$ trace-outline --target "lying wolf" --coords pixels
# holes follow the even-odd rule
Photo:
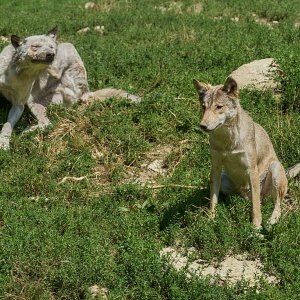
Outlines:
[[[42,35],[31,36],[23,39],[15,35],[11,37],[12,44],[4,48],[0,55],[0,93],[8,100],[12,103],[7,122],[3,126],[0,136],[0,148],[5,149],[9,149],[9,143],[13,128],[23,113],[25,104],[27,105],[32,113],[36,118],[38,122],[37,126],[32,126],[28,131],[38,128],[44,128],[51,123],[47,116],[46,109],[49,104],[62,104],[71,105],[79,100],[86,101],[99,99],[103,100],[109,97],[124,97],[138,103],[141,99],[122,90],[118,90],[113,88],[109,88],[93,92],[89,92],[86,70],[82,61],[78,53],[73,45],[69,43],[62,43],[57,45],[56,40],[58,31],[56,26],[46,34]]]
[[[203,116],[200,126],[203,131],[209,134],[209,139],[212,162],[212,166],[210,178],[210,212],[212,217],[214,217],[219,194],[220,190],[223,194],[239,193],[243,196],[252,200],[252,220],[255,227],[260,228],[262,223],[261,204],[261,199],[269,195],[273,197],[275,201],[275,206],[268,223],[273,224],[277,222],[281,214],[281,203],[287,192],[287,187],[288,181],[283,167],[276,155],[273,146],[267,133],[259,124],[255,123],[249,115],[244,111],[240,105],[238,88],[236,81],[229,77],[226,81],[224,85],[213,86],[194,80],[194,85],[199,94],[201,104],[203,111]],[[293,170],[299,170],[299,166]],[[296,171],[293,176],[297,175]]]
[[[56,41],[57,29],[55,28],[44,35],[32,36],[25,39],[22,39],[15,35],[11,35],[11,43],[13,44],[4,48],[0,55],[0,93],[8,100],[12,103],[7,122],[4,124],[0,134],[0,148],[5,149],[9,149],[9,141],[14,127],[24,111],[24,107],[30,95],[31,89],[34,82],[48,67],[53,62],[56,52]]]

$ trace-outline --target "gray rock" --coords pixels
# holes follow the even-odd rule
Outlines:
[[[244,88],[261,90],[268,89],[275,89],[278,87],[277,84],[273,78],[275,72],[279,70],[273,58],[264,58],[266,59],[256,60],[251,62],[243,65],[231,73],[230,76],[234,78],[237,82],[240,89]]]

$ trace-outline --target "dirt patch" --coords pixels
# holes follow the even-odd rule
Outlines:
[[[241,281],[246,282],[251,287],[258,285],[261,279],[262,279],[269,283],[277,284],[280,281],[275,277],[263,272],[264,267],[259,258],[250,259],[248,253],[244,253],[240,255],[228,255],[220,263],[215,260],[209,261],[201,259],[194,259],[197,255],[196,249],[192,247],[185,249],[181,248],[177,249],[172,247],[168,247],[160,250],[160,256],[165,257],[174,268],[175,270],[180,271],[185,270],[187,279],[193,276],[197,276],[203,278],[207,277],[211,279],[211,283],[215,283],[221,285],[226,284],[233,285]]]
[[[115,0],[102,0],[104,1],[100,1],[100,3],[90,2],[86,2],[84,6],[84,8],[88,10],[92,10],[104,12],[109,12],[113,9],[120,8],[121,6],[127,8],[129,5],[128,0],[119,1]]]
[[[240,17],[239,16],[235,16],[231,17],[225,15],[223,16],[216,16],[210,17],[210,19],[218,21],[219,20],[223,20],[228,19],[232,21],[233,22],[238,22],[240,21]]]
[[[169,13],[178,14],[182,14],[183,12],[182,7],[183,9],[183,3],[181,2],[172,2],[156,7],[155,5],[155,8],[163,13]]]
[[[140,168],[134,167],[128,167],[126,171],[125,181],[128,183],[131,182],[141,184],[142,186],[155,184],[158,177],[166,175],[168,171],[165,161],[169,155],[170,155],[174,148],[170,145],[159,145],[153,149],[153,150],[146,154],[146,157]]]
[[[155,8],[163,13],[181,14],[185,12],[191,14],[197,15],[201,13],[203,10],[203,5],[199,2],[200,3],[195,3],[185,8],[183,2],[179,1],[174,1],[172,2],[168,2],[160,6],[155,6]]]
[[[254,13],[252,15],[253,19],[254,17],[255,22],[261,25],[268,26],[271,30],[273,27],[273,26],[278,24],[279,22],[275,20],[270,20],[266,18],[262,17],[259,16]]]
[[[89,287],[89,291],[91,295],[91,296],[93,299],[97,297],[101,297],[101,299],[106,300],[108,299],[108,289],[106,288],[102,288],[97,285],[92,285],[94,286]]]
[[[190,147],[190,142],[193,140],[182,140],[175,145],[169,144],[157,145],[150,151],[144,154],[144,159],[139,167],[133,166],[128,166],[125,172],[124,183],[137,183],[143,186],[148,186],[155,187],[159,181],[162,177],[171,176],[178,165],[184,156],[186,152]]]
[[[200,3],[196,3],[192,5],[187,7],[186,11],[191,14],[195,14],[196,15],[200,14],[203,10],[203,5]]]

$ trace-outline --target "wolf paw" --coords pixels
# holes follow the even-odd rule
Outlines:
[[[48,124],[40,124],[32,126],[26,129],[21,133],[24,134],[30,133],[37,130],[43,130],[51,125],[51,123],[46,123]]]
[[[259,226],[255,225],[252,226],[254,227],[253,234],[250,235],[253,237],[257,237],[255,238],[263,239],[265,238],[264,234],[265,232],[264,228],[260,225]]]
[[[5,151],[9,150],[10,146],[9,148],[9,141],[10,143],[9,137],[4,136],[0,136],[0,149],[5,150]]]
[[[209,219],[214,220],[216,216],[216,211],[215,210],[211,210],[211,208],[208,212],[208,215]]]
[[[281,214],[281,212],[279,211],[274,210],[272,214],[272,215],[268,221],[268,225],[271,226],[275,224],[279,221]]]

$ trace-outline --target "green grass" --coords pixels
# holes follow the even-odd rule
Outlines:
[[[215,84],[223,83],[228,74],[241,65],[255,59],[274,57],[282,69],[282,97],[279,104],[271,92],[241,91],[242,105],[269,133],[279,158],[286,168],[300,161],[300,29],[292,25],[300,20],[300,2],[292,0],[284,1],[202,1],[204,11],[198,15],[187,13],[187,7],[197,1],[185,0],[180,15],[171,11],[164,14],[157,8],[172,2],[157,0],[95,1],[100,5],[98,10],[84,10],[85,1],[74,0],[54,1],[21,1],[1,0],[0,35],[18,34],[24,36],[46,32],[57,23],[60,29],[60,41],[69,41],[74,43],[86,65],[91,90],[113,86],[144,96],[143,102],[138,105],[115,99],[86,106],[76,105],[72,108],[50,107],[49,114],[53,126],[45,131],[24,136],[20,132],[35,121],[27,111],[18,124],[13,136],[11,152],[0,152],[0,299],[91,299],[88,288],[93,285],[108,288],[108,299],[298,299],[300,295],[299,283],[300,257],[299,242],[300,220],[299,211],[289,211],[262,241],[253,234],[251,226],[251,204],[236,195],[222,199],[218,206],[218,218],[214,221],[209,220],[201,208],[207,208],[209,191],[207,187],[210,165],[209,149],[206,136],[198,131],[200,110],[191,79],[196,78]],[[241,286],[217,286],[197,277],[187,281],[183,273],[176,273],[158,254],[163,247],[179,243],[187,247],[194,246],[205,259],[221,259],[229,253],[249,252],[253,257],[260,257],[265,266],[265,271],[280,278],[280,285],[262,283],[259,295],[254,287],[246,290]],[[199,189],[169,187],[155,190],[124,181],[127,170],[141,168],[149,152],[164,144],[173,146],[173,150],[166,162],[172,172],[169,177],[159,179],[162,184],[198,185]],[[76,33],[80,28],[105,25],[104,36],[93,30],[85,34]],[[253,13],[262,18],[280,22],[270,27],[256,23],[252,17]],[[10,105],[1,99],[0,122],[4,124]],[[299,189],[290,181],[291,199],[299,202]],[[66,176],[73,177],[87,176],[84,180],[59,182]],[[270,215],[271,205],[265,205],[263,209],[264,221]],[[231,17],[239,17],[239,22],[232,22]],[[1,49],[6,45],[0,42]]]

